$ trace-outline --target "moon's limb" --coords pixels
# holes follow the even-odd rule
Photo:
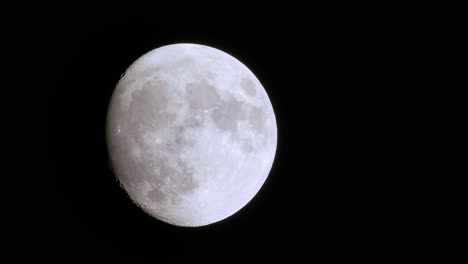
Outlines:
[[[156,49],[144,55],[131,65],[116,87],[110,103],[107,122],[107,141],[111,162],[118,179],[131,198],[149,214],[168,223],[181,226],[201,226],[219,221],[235,213],[251,200],[262,186],[268,175],[275,155],[277,136],[276,120],[271,104],[264,88],[251,71],[239,61],[224,52],[206,46],[191,44],[175,44]]]

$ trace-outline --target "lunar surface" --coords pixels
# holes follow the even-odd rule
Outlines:
[[[276,121],[271,103],[263,86],[250,70],[235,58],[219,50],[206,46],[191,44],[176,44],[157,48],[142,56],[129,67],[118,83],[111,98],[107,118],[106,137],[111,164],[117,178],[132,200],[146,212],[157,219],[178,226],[203,226],[225,219],[242,208],[256,195],[268,176],[275,156],[277,137]]]

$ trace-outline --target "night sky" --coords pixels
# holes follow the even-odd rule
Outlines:
[[[309,23],[265,23],[210,27],[181,24],[168,25],[148,22],[106,22],[88,25],[77,24],[53,31],[50,57],[59,77],[49,88],[50,95],[47,101],[48,146],[47,153],[53,184],[53,213],[48,220],[50,225],[47,240],[54,252],[68,256],[78,255],[91,257],[99,255],[111,259],[126,255],[153,257],[157,260],[190,259],[194,256],[209,256],[220,262],[235,256],[283,256],[295,263],[297,259],[331,258],[379,249],[374,242],[387,234],[392,226],[380,224],[385,215],[380,210],[382,204],[374,198],[386,188],[380,179],[387,171],[376,151],[382,146],[379,130],[385,129],[377,122],[381,116],[375,110],[385,99],[380,89],[384,86],[376,61],[383,58],[377,44],[382,40],[373,37],[372,30],[349,25],[343,21],[314,20]],[[110,168],[105,143],[105,117],[110,97],[120,77],[131,63],[147,52],[161,46],[176,43],[193,43],[207,45],[221,50],[237,58],[253,72],[267,91],[276,115],[278,130],[278,141],[276,157],[269,177],[259,192],[248,205],[229,218],[208,226],[197,228],[176,227],[154,219],[133,204],[116,180]]]

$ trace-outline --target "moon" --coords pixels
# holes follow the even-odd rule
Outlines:
[[[208,225],[225,219],[244,207],[258,192],[267,178],[272,166],[276,151],[277,131],[275,114],[268,96],[262,84],[246,66],[225,52],[208,46],[193,44],[174,44],[155,49],[137,59],[122,76],[113,92],[107,113],[106,138],[110,162],[117,179],[134,203],[150,215],[171,225],[193,227]]]

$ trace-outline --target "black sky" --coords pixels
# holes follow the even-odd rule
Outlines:
[[[159,256],[163,259],[183,258],[210,253],[215,258],[244,255],[302,257],[347,255],[360,250],[376,249],[374,241],[387,234],[392,227],[380,225],[385,216],[380,209],[383,203],[372,198],[387,188],[374,176],[388,173],[376,151],[383,145],[379,130],[386,129],[378,122],[383,115],[375,109],[386,102],[385,93],[388,84],[377,62],[390,56],[381,49],[382,37],[375,34],[376,29],[326,20],[322,18],[299,24],[285,22],[232,26],[190,27],[183,24],[163,25],[156,23],[117,23],[109,22],[92,25],[70,25],[53,32],[50,59],[60,77],[49,88],[47,123],[48,144],[47,155],[53,182],[52,201],[53,214],[49,218],[48,242],[55,251],[65,255],[102,256],[138,255]],[[119,186],[109,167],[104,138],[105,116],[110,96],[121,75],[130,64],[146,52],[161,46],[180,42],[203,44],[225,51],[238,59],[251,69],[266,89],[276,114],[278,129],[278,146],[274,164],[269,177],[257,196],[244,208],[226,220],[202,228],[183,228],[171,226],[150,217],[134,205]]]

